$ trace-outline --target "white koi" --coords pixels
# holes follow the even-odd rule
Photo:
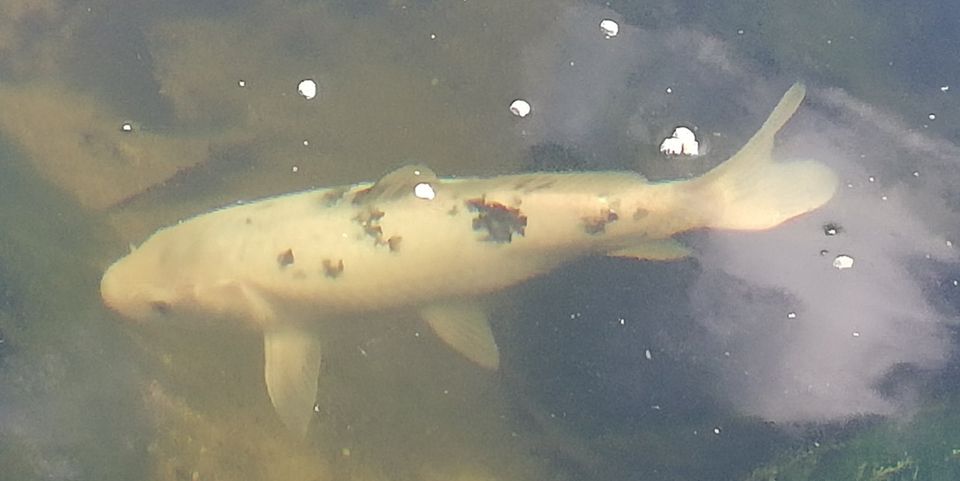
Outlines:
[[[268,392],[281,420],[293,430],[305,434],[315,401],[321,346],[318,327],[400,310],[417,311],[442,340],[477,364],[494,370],[499,366],[499,353],[485,314],[474,299],[549,271],[583,256],[601,255],[664,260],[686,257],[690,252],[671,237],[676,234],[702,228],[753,230],[772,228],[793,217],[814,210],[830,200],[838,183],[835,174],[822,163],[808,160],[778,163],[771,160],[775,135],[791,117],[805,96],[805,88],[797,83],[784,96],[760,129],[736,155],[696,179],[652,183],[632,172],[531,173],[484,178],[439,178],[425,166],[408,166],[392,172],[376,182],[293,193],[213,211],[157,231],[138,248],[112,265],[102,277],[101,292],[105,304],[123,316],[142,321],[175,317],[235,322],[264,332],[264,373]]]

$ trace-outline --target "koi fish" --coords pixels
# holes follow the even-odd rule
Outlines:
[[[100,284],[104,304],[124,317],[148,323],[173,317],[231,322],[263,332],[265,385],[279,418],[289,428],[304,435],[312,415],[318,384],[323,327],[402,310],[416,312],[446,344],[483,368],[497,369],[499,352],[486,315],[476,298],[550,271],[579,258],[597,255],[659,260],[679,259],[692,253],[672,236],[695,229],[759,230],[772,228],[792,218],[818,208],[830,200],[839,181],[829,167],[816,161],[773,162],[774,136],[792,116],[805,97],[805,88],[798,83],[788,90],[758,131],[735,155],[698,178],[654,183],[633,172],[529,173],[482,178],[441,178],[425,166],[406,166],[372,182],[287,194],[213,211],[162,229],[107,269]]]

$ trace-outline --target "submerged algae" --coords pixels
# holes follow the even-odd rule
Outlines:
[[[826,440],[781,456],[775,461],[754,471],[745,481],[813,481],[827,479],[859,481],[952,481],[960,478],[960,458],[956,454],[960,449],[960,417],[951,406],[955,399],[925,408],[908,421],[884,420],[850,434],[847,440]]]

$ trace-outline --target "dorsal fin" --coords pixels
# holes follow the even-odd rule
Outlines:
[[[419,184],[425,183],[432,184],[433,189],[438,176],[427,166],[414,164],[399,168],[387,174],[370,187],[357,193],[353,199],[353,204],[359,204],[371,202],[378,202],[392,200],[406,196],[413,196],[415,187]]]

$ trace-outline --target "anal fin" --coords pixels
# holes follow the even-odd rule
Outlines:
[[[453,302],[431,305],[421,310],[421,316],[447,345],[482,367],[495,370],[499,367],[499,351],[492,333],[486,313],[475,303],[468,303]]]
[[[281,421],[291,430],[305,438],[315,403],[321,357],[320,341],[310,333],[294,327],[277,327],[264,332],[264,376],[268,392],[273,405]]]

